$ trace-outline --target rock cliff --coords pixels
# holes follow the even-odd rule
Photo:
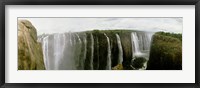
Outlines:
[[[152,40],[153,40],[151,45],[149,61],[148,60],[147,70],[181,70],[182,68],[182,34],[173,34],[161,32],[159,32],[154,35]]]
[[[19,20],[18,23],[18,70],[45,70],[45,67],[43,58],[42,47],[40,43],[38,42],[37,41],[37,32],[35,27],[27,20]]]

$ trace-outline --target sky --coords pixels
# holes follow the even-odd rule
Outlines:
[[[110,29],[108,30],[117,29],[126,29],[137,30],[154,32],[161,31],[178,33],[182,33],[182,29],[183,21],[181,17],[165,18],[112,18],[108,17],[110,18],[21,18],[17,19],[20,20],[25,19],[30,21],[37,30],[37,34],[39,35],[44,33],[47,34],[57,33],[70,32],[68,31],[72,32],[83,31],[96,29],[103,30]]]

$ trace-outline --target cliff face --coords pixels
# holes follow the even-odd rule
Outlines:
[[[36,29],[29,21],[25,20],[22,20],[18,21],[18,70],[44,70],[45,68],[43,57],[42,48],[40,43],[38,42],[37,41],[37,33]]]
[[[145,64],[146,67],[146,60],[139,61],[135,60],[135,62],[132,61],[133,57],[137,57],[135,56],[137,55],[141,56],[136,58],[138,58],[145,57],[142,59],[148,59],[149,48],[145,48],[150,46],[150,42],[152,34],[152,33],[148,32],[129,30],[92,30],[94,31],[72,32],[50,34],[38,36],[38,37],[42,44],[43,48],[43,52],[46,63],[45,63],[47,71],[48,70],[58,70],[56,69],[63,70],[113,70],[131,70],[133,69],[132,62],[135,63],[140,63],[138,64],[134,64],[135,68],[139,69]],[[138,48],[137,52],[136,53],[136,48]],[[138,45],[134,44],[134,41]],[[135,54],[138,53],[139,51],[139,54]],[[132,34],[134,33],[135,35]]]
[[[180,34],[173,34],[161,32],[158,32],[153,36],[153,40],[151,45],[149,61],[148,62],[147,70],[181,70],[182,68],[182,35]]]

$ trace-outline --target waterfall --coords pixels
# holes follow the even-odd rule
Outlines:
[[[72,39],[73,37],[72,41],[73,39],[73,46],[77,45],[76,44],[76,35],[73,33],[72,37],[73,35]]]
[[[131,33],[132,48],[133,57],[134,56],[140,56],[144,54],[145,53],[149,52],[150,51],[151,39],[151,38],[154,33],[148,32],[136,33],[138,32],[135,32]]]
[[[147,42],[149,43],[145,43],[148,45],[145,46],[149,46],[147,48],[147,50],[149,50],[150,52],[151,40],[154,33],[148,33],[147,36]]]
[[[43,51],[44,63],[47,70],[49,70],[49,66],[48,53],[48,42],[49,36],[45,36],[47,37],[44,37],[42,44],[43,44],[42,47]]]
[[[76,67],[76,68],[81,69],[79,68],[80,66],[80,61],[82,60],[79,60],[83,57],[80,57],[81,54],[82,42],[78,34],[76,32],[75,34],[78,39],[78,43],[75,43],[75,47],[76,45],[75,50],[75,54],[76,58],[75,56],[76,63],[75,61]]]
[[[94,39],[92,33],[90,34],[91,40],[91,54],[90,65],[92,71],[93,69],[93,59],[94,55],[93,57],[94,53]]]
[[[70,44],[72,47],[72,36],[70,31],[69,33],[69,38]]]
[[[96,53],[98,54],[97,58],[98,56],[97,61],[97,65],[96,69],[99,69],[99,40],[97,36],[96,41],[97,41],[97,45],[96,49],[97,47],[97,52]]]
[[[131,35],[132,51],[132,63],[135,64],[137,63],[135,62],[134,61],[138,58],[142,58],[146,60],[146,62],[142,63],[143,65],[143,67],[139,68],[132,67],[133,69],[137,69],[141,70],[142,68],[142,70],[146,69],[147,65],[147,63],[149,56],[150,46],[151,42],[151,38],[153,34],[154,33],[144,32],[132,32]]]
[[[79,62],[79,68],[77,69],[82,70],[84,70],[84,66],[87,52],[87,41],[85,33],[83,36],[79,36],[78,34],[79,38],[81,37],[82,38],[82,42],[80,48],[81,46],[80,50],[81,49],[79,53],[80,53],[81,57],[80,55]]]
[[[139,44],[139,40],[137,36],[137,33],[135,32],[133,33],[131,33],[132,47],[132,53],[133,57],[135,55],[141,55]]]
[[[82,42],[78,34],[76,32],[76,35],[78,38],[79,43],[83,43]]]
[[[84,60],[83,61],[87,60],[86,59],[87,49],[87,42],[86,35],[85,33],[84,40]],[[85,62],[84,63],[85,65]]]
[[[116,34],[118,47],[119,53],[118,60],[118,64],[122,64],[123,60],[123,52],[122,47],[121,40],[118,34]]]
[[[65,34],[55,34],[54,37],[54,54],[55,64],[54,62],[55,66],[54,64],[54,69],[59,69],[60,60],[63,58],[63,54],[65,46]]]
[[[70,33],[65,33],[65,39],[61,41],[63,41],[64,44],[65,42],[64,49],[64,50],[62,54],[63,55],[61,59],[60,58],[59,70],[73,70],[77,69],[76,66],[77,68],[76,60],[77,62],[77,58],[79,58],[79,57],[78,53],[75,52],[80,50],[77,48],[76,49],[77,45],[71,42],[74,41],[71,39],[76,39],[73,37],[77,37],[73,34],[75,33],[72,33],[68,32]],[[62,35],[61,33],[60,35]],[[78,42],[77,44],[79,44]],[[60,47],[62,47],[61,45]],[[79,50],[76,50],[77,49]]]
[[[107,70],[111,70],[111,54],[110,41],[107,35],[104,33],[105,37],[106,36],[108,44],[108,49],[107,60],[107,64],[106,68]]]
[[[47,70],[85,70],[83,69],[92,70],[99,70],[97,69],[111,70],[112,66],[116,66],[116,64],[120,64],[123,66],[134,66],[133,64],[137,62],[135,59],[141,58],[147,60],[147,61],[142,63],[144,66],[143,68],[139,68],[133,67],[131,68],[140,69],[146,69],[146,63],[147,63],[149,56],[151,40],[153,33],[137,31],[130,32],[130,31],[121,32],[119,36],[118,32],[112,33],[109,31],[103,31],[103,35],[97,32],[70,32],[66,33],[48,34],[42,35],[38,37],[38,41],[42,43],[42,44],[44,63]],[[104,48],[108,50],[105,50],[99,49],[100,47]],[[121,42],[121,39],[126,39],[126,41]],[[122,48],[122,44],[127,46]],[[127,64],[129,65],[124,65],[127,62],[131,62]],[[131,49],[126,51],[125,49]],[[105,38],[106,39],[101,39],[101,38]],[[125,63],[121,63],[124,61]],[[101,45],[104,44],[106,45]],[[97,55],[99,56],[94,56]],[[131,57],[133,58],[128,58]]]

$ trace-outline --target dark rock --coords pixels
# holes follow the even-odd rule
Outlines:
[[[147,58],[141,57],[135,57],[133,61],[132,60],[132,65],[133,69],[137,70],[142,68],[146,68],[145,67],[144,65],[147,60],[145,59]]]
[[[123,65],[124,69],[130,69],[131,62],[132,58],[132,49],[131,36],[131,32],[123,32],[125,33],[120,33],[119,35],[121,39],[122,46],[123,50]]]

